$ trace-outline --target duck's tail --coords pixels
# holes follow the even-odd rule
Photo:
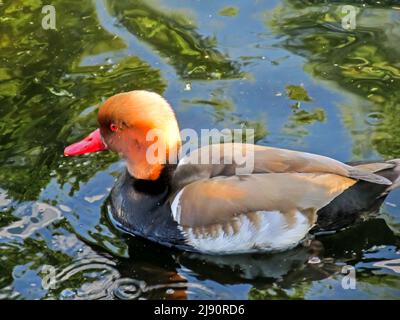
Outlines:
[[[388,173],[390,173],[391,178],[388,179],[392,181],[392,185],[387,188],[386,191],[388,193],[393,190],[400,187],[400,159],[396,159],[391,161],[388,163],[393,163],[395,166],[390,170],[388,170]],[[383,174],[385,174],[384,171]]]
[[[318,211],[318,218],[316,227],[311,231],[316,232],[338,230],[348,226],[362,219],[377,213],[386,196],[393,190],[400,187],[400,159],[394,159],[396,160],[372,162],[359,162],[347,163],[360,169],[375,173],[388,179],[393,183],[390,185],[382,185],[364,181],[359,181],[336,198],[325,207]]]

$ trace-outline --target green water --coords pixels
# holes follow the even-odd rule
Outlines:
[[[390,194],[377,217],[337,234],[318,237],[324,248],[319,263],[308,263],[309,255],[303,246],[281,254],[214,257],[177,252],[122,234],[107,219],[107,196],[116,176],[123,170],[123,163],[111,152],[65,159],[62,149],[96,128],[97,107],[105,98],[122,91],[146,89],[162,93],[173,105],[182,128],[255,128],[257,143],[319,153],[344,161],[394,158],[400,155],[400,1],[350,1],[358,10],[355,30],[343,30],[341,25],[343,1],[295,0],[190,1],[186,0],[51,1],[56,10],[56,30],[44,30],[41,25],[43,0],[0,0],[0,298],[24,299],[143,298],[194,299],[199,298],[288,299],[399,299],[400,292],[400,190]],[[356,289],[345,290],[342,286],[344,264],[356,267]],[[49,286],[46,280],[49,274],[56,280]]]

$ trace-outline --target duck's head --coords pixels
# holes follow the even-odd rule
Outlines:
[[[98,114],[99,128],[92,132],[84,139],[65,148],[64,153],[67,156],[77,155],[107,150],[116,152],[126,159],[129,173],[137,179],[156,180],[160,175],[172,152],[176,152],[181,144],[179,129],[173,110],[165,99],[156,93],[140,90],[115,95],[106,100],[100,107]],[[164,146],[155,151],[156,156],[149,160],[149,148],[156,146]]]

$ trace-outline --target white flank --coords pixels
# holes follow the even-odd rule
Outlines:
[[[245,214],[238,216],[237,218],[240,224],[240,228],[239,232],[230,234],[225,233],[222,228],[217,236],[213,236],[206,234],[197,235],[192,228],[185,228],[188,241],[194,248],[205,253],[214,254],[230,254],[250,252],[255,252],[282,251],[294,247],[305,237],[311,226],[307,218],[301,212],[296,212],[295,217],[295,222],[289,226],[283,214],[277,211],[261,211],[257,212],[260,218],[260,226],[258,229]],[[179,214],[176,207],[174,217]],[[178,198],[179,194],[174,201]]]

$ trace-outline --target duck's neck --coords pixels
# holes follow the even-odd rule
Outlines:
[[[157,180],[165,175],[165,172],[169,172],[171,168],[170,163],[176,163],[179,153],[181,145],[180,140],[166,143],[164,138],[160,134],[160,138],[156,142],[150,141],[144,141],[142,136],[136,137],[131,133],[132,138],[129,143],[124,143],[123,146],[124,150],[121,152],[126,161],[127,168],[130,175],[137,179],[148,180]]]
[[[172,177],[177,165],[175,164],[167,164],[163,166],[163,167],[158,178],[154,180],[139,179],[132,177],[134,182],[133,183],[133,187],[138,191],[147,193],[152,194],[158,194],[165,191],[165,189],[170,188],[171,184]],[[127,173],[129,175],[129,169]]]

